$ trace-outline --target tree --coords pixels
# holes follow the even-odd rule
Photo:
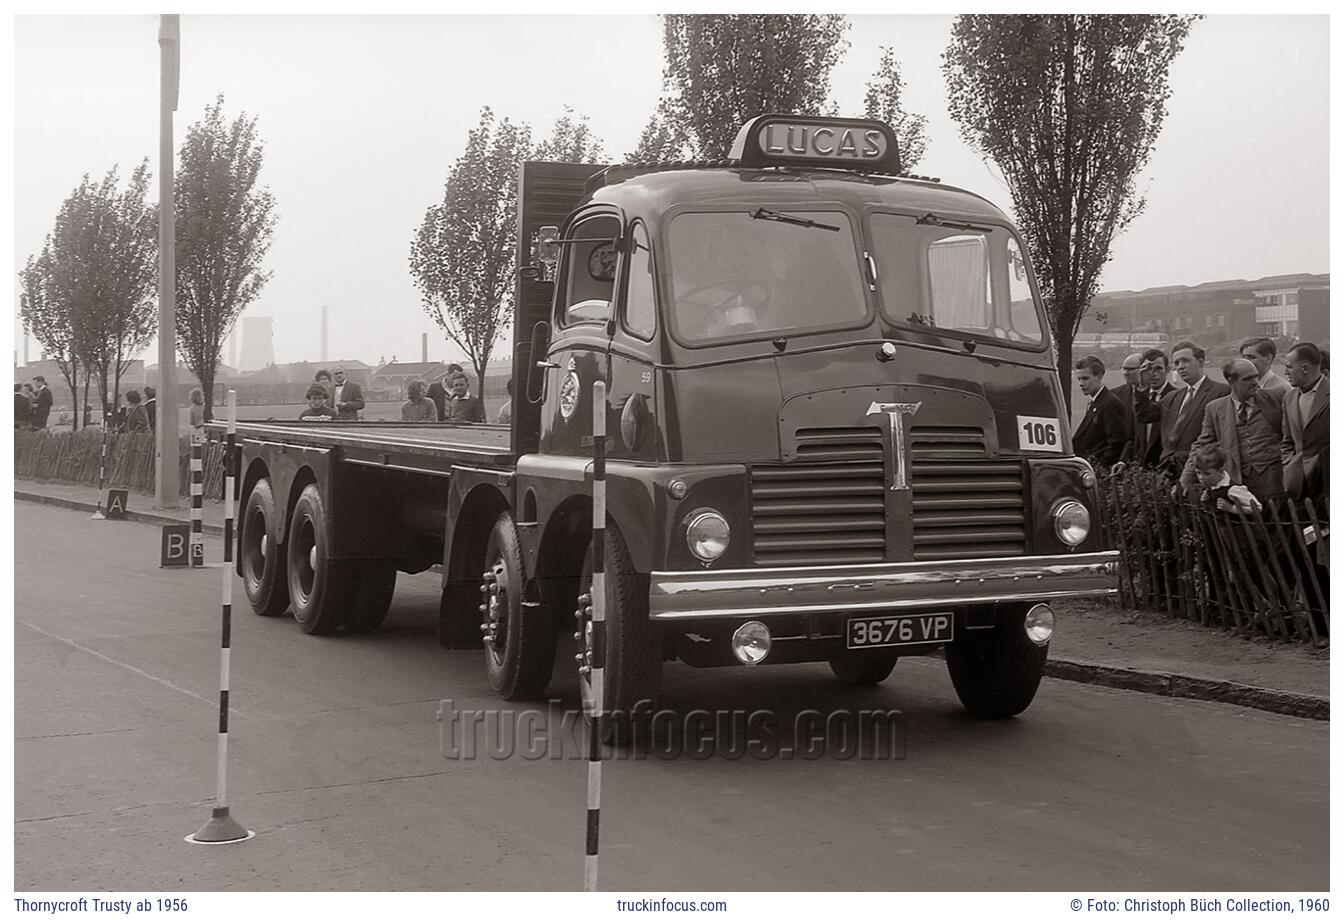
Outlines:
[[[119,404],[121,376],[157,329],[157,210],[145,201],[150,177],[146,160],[132,172],[126,191],[118,191],[118,170],[114,166],[97,187],[88,187],[89,219],[84,231],[89,235],[87,267],[94,286],[90,297],[81,302],[85,337],[86,389],[89,376],[96,376],[101,406]]]
[[[555,123],[551,136],[539,144],[531,154],[532,159],[545,161],[583,163],[601,163],[605,158],[604,143],[592,133],[586,115],[577,116],[569,106],[564,106],[563,114]]]
[[[224,97],[219,95],[200,121],[190,126],[180,149],[175,194],[176,240],[176,315],[179,353],[201,384],[205,399],[205,417],[212,418],[214,381],[222,345],[240,313],[257,298],[272,274],[261,267],[271,244],[276,219],[274,198],[268,189],[258,185],[265,152],[256,130],[256,119],[243,114],[227,124],[223,113]]]
[[[530,127],[503,119],[497,122],[491,108],[482,108],[477,126],[469,134],[465,150],[452,167],[445,182],[442,200],[429,208],[412,241],[409,264],[425,310],[451,340],[466,353],[476,373],[479,393],[484,391],[485,370],[496,341],[511,322],[517,224],[516,187],[519,166],[532,150]]]
[[[912,171],[924,157],[928,143],[926,117],[906,111],[901,100],[905,85],[899,66],[890,47],[883,46],[879,66],[867,84],[864,103],[866,116],[886,123],[892,127],[896,135],[903,169]]]
[[[72,394],[72,404],[78,406],[78,374],[82,358],[82,344],[71,290],[69,266],[55,253],[60,246],[61,220],[58,216],[57,230],[48,237],[40,254],[29,258],[20,275],[21,290],[20,309],[25,330],[42,345],[44,351],[55,360]],[[81,413],[74,411],[74,428],[78,430]]]
[[[1026,237],[1058,347],[1058,371],[1067,391],[1071,371],[1073,339],[1095,293],[1114,237],[1142,212],[1145,200],[1135,194],[1134,178],[1146,164],[1164,119],[1170,91],[1168,73],[1196,17],[1180,15],[964,15],[957,18],[943,61],[952,117],[959,123],[963,138],[1002,171],[1012,195],[1016,217]]]
[[[671,14],[664,16],[664,95],[632,158],[643,159],[672,155],[717,158],[726,156],[740,127],[751,117],[772,112],[807,115],[821,114],[829,91],[830,72],[848,46],[844,37],[849,25],[840,15],[705,15]]]

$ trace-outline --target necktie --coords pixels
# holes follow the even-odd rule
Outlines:
[[[1248,423],[1250,406],[1248,401],[1244,401],[1239,405],[1237,422],[1238,426],[1244,426]]]
[[[1193,407],[1195,396],[1195,387],[1187,387],[1182,404],[1179,410],[1175,426],[1179,427],[1183,425]]]

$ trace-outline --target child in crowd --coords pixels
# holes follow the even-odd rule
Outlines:
[[[403,404],[401,412],[403,421],[419,422],[434,422],[438,420],[437,410],[434,402],[425,396],[425,384],[418,380],[413,380],[408,385],[408,400]]]
[[[299,420],[328,420],[337,418],[337,412],[327,404],[329,394],[325,387],[317,383],[312,383],[305,394],[309,404],[299,415]]]
[[[1226,471],[1227,453],[1223,448],[1215,444],[1204,447],[1196,454],[1194,463],[1196,475],[1203,490],[1200,500],[1213,504],[1217,510],[1235,514],[1238,509],[1245,512],[1261,510],[1261,504],[1245,486],[1232,484],[1230,474]]]

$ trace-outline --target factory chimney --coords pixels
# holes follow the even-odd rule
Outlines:
[[[428,364],[428,333],[422,333],[422,363]]]

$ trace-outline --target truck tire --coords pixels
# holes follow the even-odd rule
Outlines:
[[[1025,608],[1014,608],[1005,615],[1000,614],[994,629],[966,631],[944,648],[947,667],[957,694],[965,709],[976,718],[1002,719],[1018,715],[1031,704],[1044,672],[1049,647],[1033,644],[1024,631]]]
[[[351,601],[356,572],[354,561],[329,559],[327,555],[329,546],[328,519],[320,492],[315,484],[310,484],[303,489],[291,515],[287,545],[289,594],[295,619],[306,634],[329,635],[342,625]]]
[[[269,478],[262,478],[255,483],[244,506],[240,536],[240,560],[245,594],[254,612],[262,616],[275,616],[284,612],[290,604],[287,580],[287,564],[285,547],[269,537],[278,512]]]
[[[514,521],[510,513],[503,512],[493,526],[485,549],[486,568],[481,584],[480,623],[489,680],[492,687],[501,698],[512,701],[540,697],[550,682],[555,654],[555,630],[553,621],[539,608],[529,608],[523,604],[523,559]]]
[[[663,660],[660,628],[649,616],[649,576],[636,573],[622,534],[613,522],[608,522],[606,529],[606,646],[602,716],[595,726],[603,743],[629,743],[655,710]],[[576,613],[579,637],[576,643],[580,660],[580,689],[585,717],[591,724],[592,675],[582,669],[590,666],[591,608],[580,605]],[[592,590],[592,545],[585,554],[580,585],[580,598]]]
[[[380,559],[361,560],[358,566],[355,585],[345,619],[346,630],[350,632],[365,633],[377,630],[386,618],[394,594],[397,577],[397,569],[394,562]]]
[[[829,664],[834,676],[843,683],[854,686],[878,685],[890,676],[896,664],[898,655],[883,653],[847,654],[829,659]]]

